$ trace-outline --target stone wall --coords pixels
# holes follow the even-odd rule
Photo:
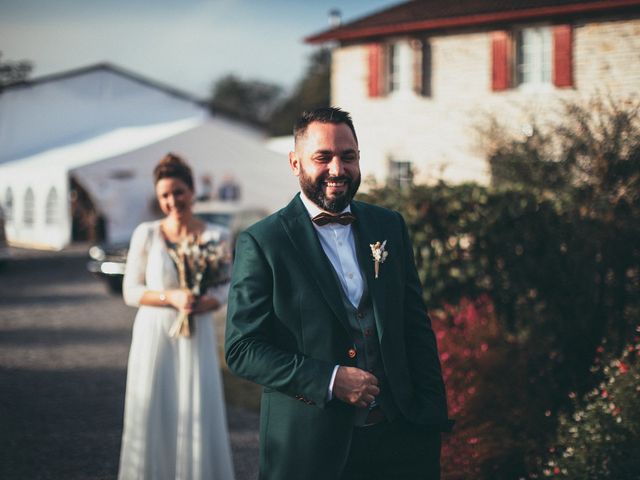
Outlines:
[[[411,161],[415,168],[417,182],[433,182],[440,179],[455,183],[466,181],[488,182],[487,165],[476,127],[486,124],[491,115],[507,121],[515,131],[526,131],[530,121],[555,113],[560,99],[570,100],[585,99],[594,94],[629,96],[640,92],[640,18],[612,18],[574,21],[573,42],[574,84],[573,88],[558,88],[551,86],[536,89],[516,88],[501,92],[491,91],[491,31],[452,32],[431,37],[432,67],[432,95],[424,98],[412,92],[395,92],[387,96],[368,98],[368,51],[366,45],[345,45],[334,50],[332,77],[332,103],[349,111],[353,114],[360,141],[363,175],[383,182],[387,176],[389,160]]]

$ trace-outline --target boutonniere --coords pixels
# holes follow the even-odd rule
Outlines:
[[[385,239],[382,243],[378,241],[375,243],[370,245],[371,250],[374,261],[374,267],[375,277],[377,280],[379,273],[379,268],[380,264],[384,263],[389,253],[385,249],[386,241]]]

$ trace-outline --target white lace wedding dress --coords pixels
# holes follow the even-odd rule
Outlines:
[[[195,331],[192,337],[170,337],[168,333],[177,316],[174,308],[138,305],[145,290],[160,291],[179,287],[177,272],[160,231],[160,222],[141,223],[133,234],[127,260],[123,291],[127,305],[140,306],[135,319],[127,376],[124,421],[118,480],[197,480],[233,480],[233,472],[214,327],[211,313],[198,314],[195,319]],[[200,241],[218,240],[229,238],[225,229],[209,224]],[[207,292],[225,303],[228,288],[227,284]]]

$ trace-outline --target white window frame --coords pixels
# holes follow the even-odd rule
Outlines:
[[[388,95],[405,95],[409,93],[413,93],[413,83],[414,53],[409,38],[396,38],[391,40],[387,43],[386,50],[385,79],[386,83],[385,90]]]
[[[405,159],[398,159],[390,158],[388,161],[388,183],[403,189],[410,187],[413,182],[413,162]]]
[[[553,31],[551,26],[547,24],[537,24],[535,25],[527,25],[517,28],[514,32],[515,63],[514,67],[515,81],[517,88],[525,90],[547,90],[552,88],[553,84]]]

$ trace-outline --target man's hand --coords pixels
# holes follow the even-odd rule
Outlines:
[[[220,307],[220,302],[216,299],[207,295],[203,295],[197,298],[192,308],[191,313],[196,314],[215,310]]]
[[[368,407],[379,393],[378,380],[374,375],[358,368],[343,366],[339,366],[335,378],[333,388],[333,395],[337,398],[346,403],[359,407]]]

